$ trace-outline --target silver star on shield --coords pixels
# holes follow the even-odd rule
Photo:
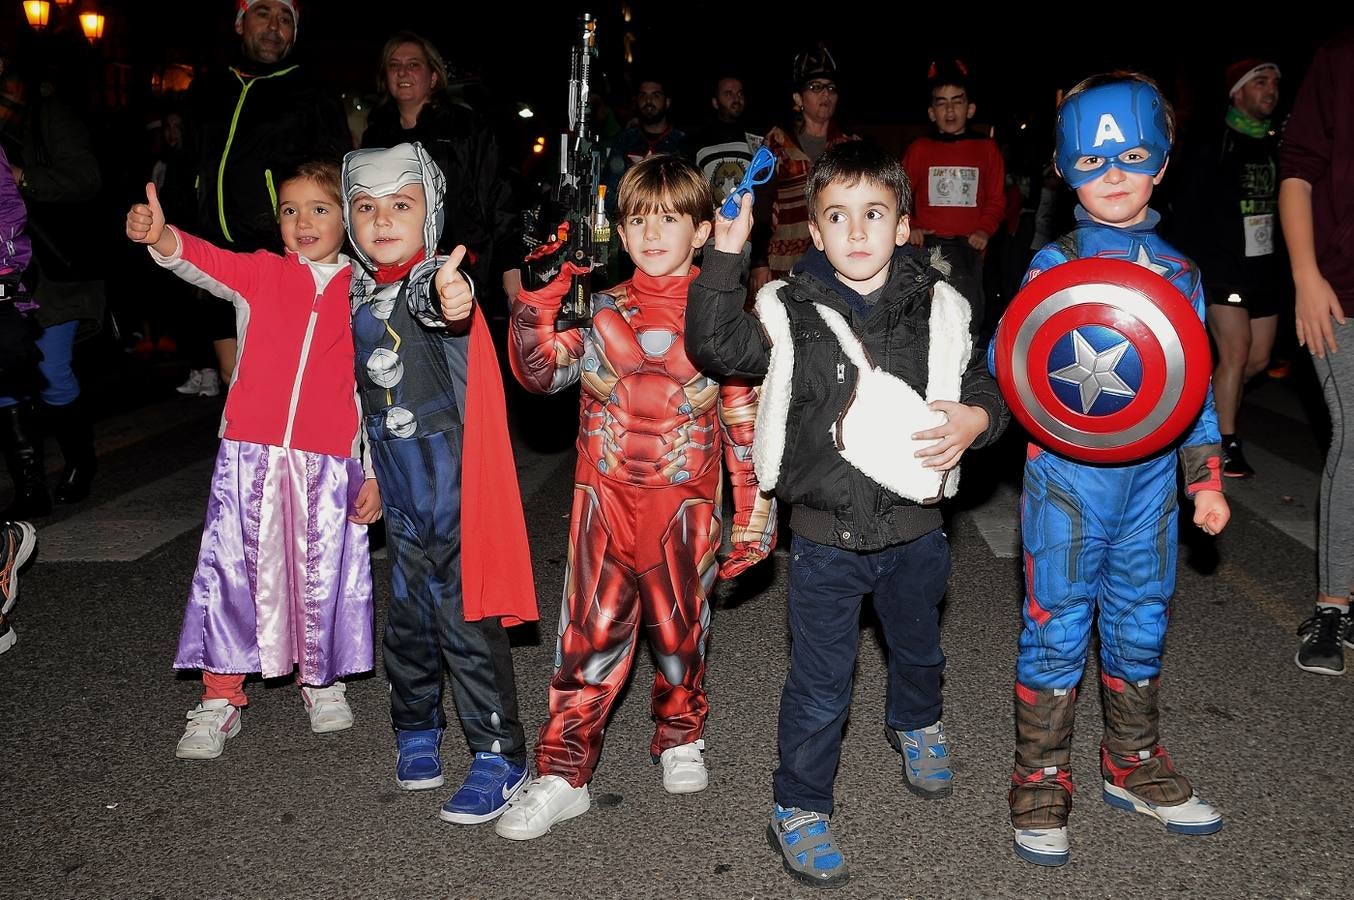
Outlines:
[[[1126,340],[1106,350],[1097,352],[1078,330],[1073,330],[1072,335],[1076,362],[1050,374],[1050,378],[1077,385],[1079,389],[1083,414],[1087,414],[1102,393],[1130,398],[1135,396],[1135,392],[1114,371],[1131,344]]]

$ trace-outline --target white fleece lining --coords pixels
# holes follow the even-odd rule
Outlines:
[[[788,315],[778,295],[779,289],[787,283],[783,280],[775,280],[765,285],[757,294],[755,308],[763,328],[772,343],[767,372],[761,387],[755,426],[753,453],[754,468],[761,490],[770,493],[777,485],[785,449],[788,416],[792,393],[792,377],[794,362],[794,351]]]
[[[913,453],[931,442],[912,441],[911,434],[941,424],[945,417],[926,406],[931,400],[960,400],[963,373],[973,352],[968,330],[971,312],[967,301],[949,285],[939,281],[933,289],[928,357],[928,381],[925,401],[907,383],[873,365],[861,344],[841,315],[822,304],[813,304],[859,373],[854,396],[841,418],[841,456],[881,486],[919,503],[955,495],[958,482],[958,467],[946,473],[924,467]],[[763,383],[754,448],[754,463],[762,489],[770,490],[778,480],[783,458],[792,382],[793,352],[788,316],[775,290],[779,282],[767,286],[758,295],[756,309],[772,345],[767,375]]]

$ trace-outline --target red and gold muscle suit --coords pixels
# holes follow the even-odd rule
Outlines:
[[[631,668],[641,623],[657,659],[651,705],[657,725],[650,754],[700,739],[708,709],[703,684],[705,645],[711,617],[707,599],[717,577],[731,577],[766,557],[774,546],[775,502],[760,494],[750,458],[758,393],[749,384],[719,384],[696,370],[683,349],[686,294],[691,275],[655,278],[638,271],[633,280],[594,297],[592,327],[557,333],[554,327],[569,272],[538,292],[523,292],[513,307],[510,357],[515,376],[530,391],[551,394],[581,380],[581,411],[569,554],[548,721],[542,726],[536,751],[538,775],[559,775],[576,787],[590,782],[612,705]],[[721,542],[722,492],[721,452],[734,490],[733,554],[720,566],[715,559]]]

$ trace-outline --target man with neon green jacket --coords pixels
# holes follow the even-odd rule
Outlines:
[[[338,161],[354,146],[341,102],[314,81],[306,68],[291,60],[298,31],[299,12],[297,0],[238,0],[235,29],[241,38],[241,53],[234,63],[201,76],[190,89],[184,120],[185,150],[196,169],[196,234],[216,245],[241,252],[265,249],[281,253],[276,220],[276,186],[296,164],[325,157]],[[236,322],[228,304],[214,304],[199,320],[214,343],[224,382],[228,382],[234,366]],[[204,359],[189,358],[200,385],[216,381],[209,355]],[[212,395],[214,390],[182,391]]]

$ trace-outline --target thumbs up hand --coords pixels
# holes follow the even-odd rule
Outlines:
[[[128,212],[126,222],[126,234],[132,241],[143,244],[155,244],[160,240],[165,226],[165,219],[154,183],[147,183],[146,188],[147,202],[133,205]]]
[[[443,318],[449,323],[462,322],[470,316],[474,299],[474,289],[466,276],[458,270],[466,254],[465,245],[458,245],[453,250],[447,260],[436,274],[434,281]]]

